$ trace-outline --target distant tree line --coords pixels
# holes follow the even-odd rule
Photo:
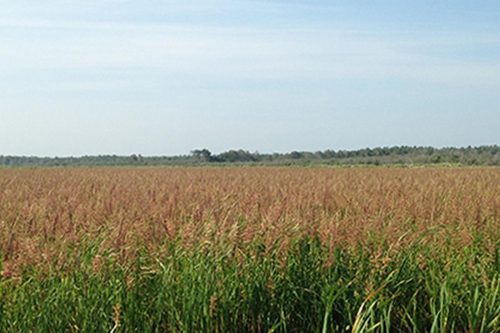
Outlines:
[[[316,165],[320,164],[327,165],[413,165],[436,164],[485,165],[500,166],[500,147],[496,145],[486,146],[456,148],[452,147],[442,148],[407,146],[368,148],[356,150],[329,150],[313,152],[301,151],[294,151],[287,153],[279,153],[265,154],[243,150],[231,150],[218,154],[213,154],[207,149],[195,149],[189,155],[169,156],[151,156],[145,157],[139,154],[135,154],[128,156],[108,155],[73,157],[38,157],[16,156],[0,156],[0,166],[9,167],[64,166],[98,166],[173,165],[235,164],[258,165]]]

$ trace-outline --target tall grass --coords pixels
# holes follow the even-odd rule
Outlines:
[[[166,246],[161,257],[142,254],[130,265],[121,265],[113,254],[98,257],[89,249],[67,272],[27,270],[15,279],[3,279],[0,286],[0,330],[7,332],[196,332],[478,332],[497,332],[500,328],[500,279],[498,259],[479,248],[468,247],[460,251],[448,249],[439,253],[416,245],[408,247],[387,259],[374,260],[373,256],[363,248],[337,249],[332,253],[317,239],[301,239],[292,245],[286,257],[271,252],[264,255],[261,243],[244,253],[202,247],[187,250],[177,245]]]
[[[500,332],[500,230],[498,214],[500,174],[498,169],[355,169],[351,170],[263,169],[114,169],[8,170],[0,172],[0,332]]]

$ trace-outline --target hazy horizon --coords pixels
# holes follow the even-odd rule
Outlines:
[[[165,157],[180,157],[193,155],[193,150],[207,149],[206,147],[199,147],[187,152],[176,154],[167,154],[163,155],[159,154],[154,154],[150,155],[139,152],[135,152],[128,154],[118,154],[112,153],[94,154],[72,155],[29,155],[7,154],[0,154],[0,156],[5,157],[10,156],[14,157],[39,158],[48,158],[52,159],[57,158],[78,158],[87,157],[110,156],[128,157],[134,155],[146,158]],[[216,151],[209,150],[212,155],[217,155],[231,151],[242,151],[264,155],[281,154],[287,154],[297,151],[259,151],[242,148],[231,148],[226,150]],[[301,150],[297,152],[309,153],[324,152],[329,150],[333,150],[337,152],[342,151],[347,152],[358,151],[366,149],[388,148],[399,147],[405,147],[402,145],[395,145],[391,146],[383,146],[363,147],[352,149],[342,149],[344,148],[335,149],[329,148],[321,150]],[[432,148],[437,150],[444,149],[462,149],[499,146],[496,143],[491,145],[470,146],[443,146],[439,147],[433,146],[406,146],[413,148]]]
[[[140,2],[115,0],[83,1],[48,0],[43,2],[31,1],[1,2],[0,23],[0,155],[35,156],[129,155],[160,156],[185,155],[196,148],[206,148],[216,153],[239,148],[264,153],[297,151],[346,150],[384,146],[462,147],[500,144],[500,3],[496,1],[423,1],[408,3],[384,1],[337,2],[322,0],[303,1],[254,0],[156,1]]]

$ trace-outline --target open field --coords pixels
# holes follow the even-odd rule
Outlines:
[[[500,168],[275,168],[269,167],[209,168],[80,168],[58,169],[0,169],[0,332],[245,332],[498,332],[500,328]]]

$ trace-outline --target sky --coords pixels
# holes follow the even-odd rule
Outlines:
[[[462,0],[381,1],[271,0],[152,0],[136,1],[114,0],[48,0],[42,1],[0,0],[0,155],[74,156],[104,154],[127,154],[160,155],[188,154],[193,149],[206,148],[215,153],[235,149],[264,152],[310,151],[399,145],[458,146],[500,144],[500,1]]]

